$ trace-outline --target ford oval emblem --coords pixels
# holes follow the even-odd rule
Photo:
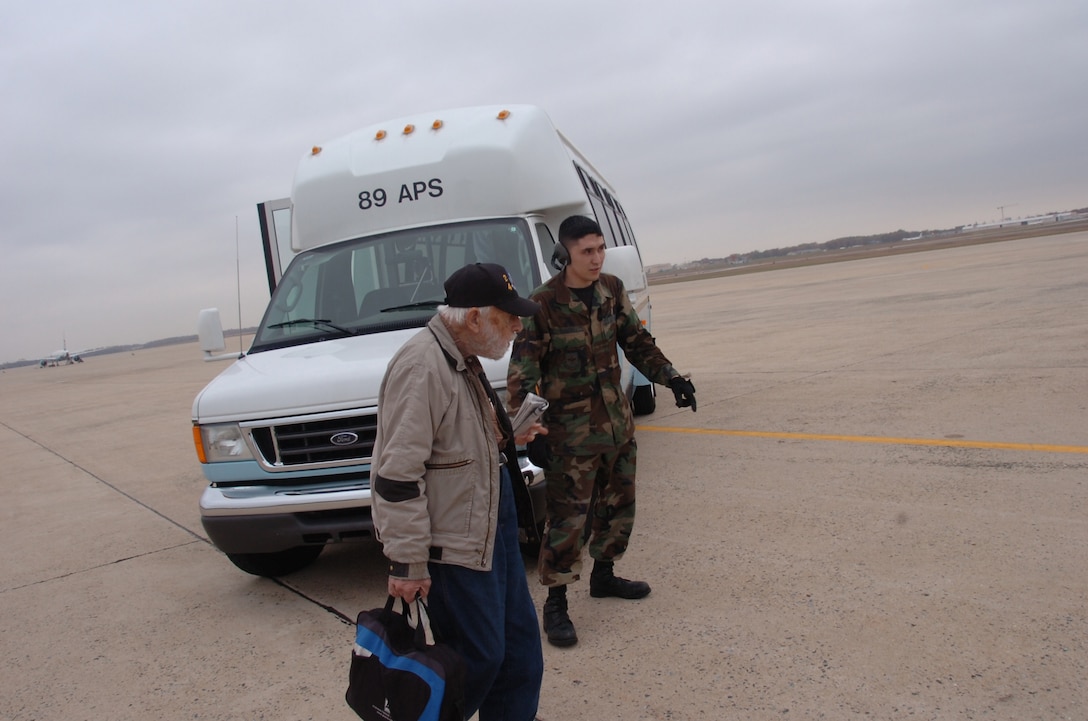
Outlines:
[[[359,436],[353,432],[341,432],[334,435],[330,438],[331,443],[338,446],[348,446],[354,444],[359,440]]]

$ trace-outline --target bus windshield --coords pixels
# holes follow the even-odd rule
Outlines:
[[[541,282],[533,256],[532,238],[528,223],[523,218],[497,218],[408,229],[336,243],[300,253],[291,263],[276,287],[249,353],[350,335],[357,335],[424,326],[445,298],[443,283],[450,274],[467,264],[477,262],[497,263],[505,267],[520,294],[527,295]]]

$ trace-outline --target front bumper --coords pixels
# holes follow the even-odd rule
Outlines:
[[[327,543],[359,540],[373,535],[369,481],[361,481],[349,487],[340,484],[327,486],[293,487],[248,486],[222,488],[215,486],[206,487],[200,500],[202,525],[214,545],[225,553],[272,553],[303,545],[319,545]]]

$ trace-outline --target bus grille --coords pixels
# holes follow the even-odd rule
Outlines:
[[[320,465],[336,465],[348,462],[368,462],[372,456],[376,430],[376,415],[370,415],[326,419],[252,428],[252,438],[267,464],[276,467],[294,467]]]

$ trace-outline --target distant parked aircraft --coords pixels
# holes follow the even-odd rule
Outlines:
[[[66,340],[62,340],[64,347],[60,350],[56,351],[40,360],[39,367],[53,367],[83,362],[81,355],[87,351],[70,352],[66,349]]]

